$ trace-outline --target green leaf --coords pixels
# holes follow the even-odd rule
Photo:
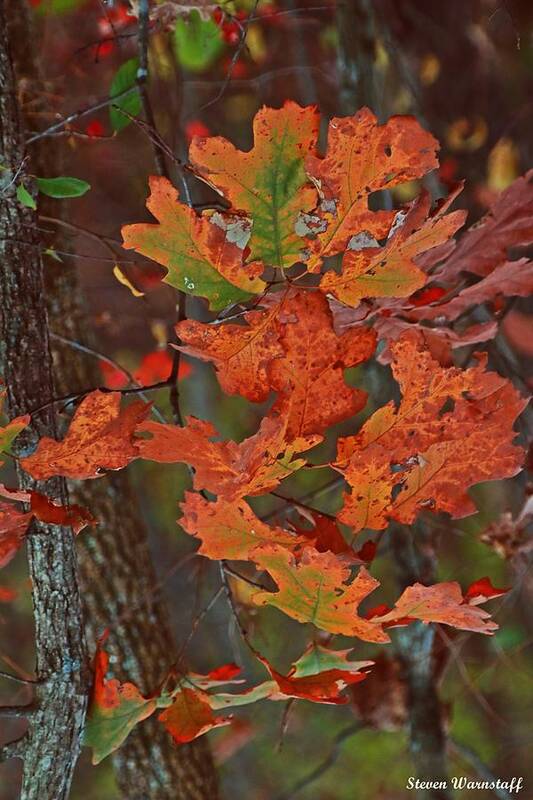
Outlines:
[[[52,248],[48,248],[43,251],[43,255],[47,255],[57,261],[63,264],[63,260],[57,252]]]
[[[111,125],[114,131],[118,132],[128,126],[131,121],[128,117],[121,113],[120,108],[127,112],[132,116],[137,116],[141,110],[141,100],[138,91],[132,91],[131,93],[117,99],[110,108],[110,119]],[[132,58],[121,65],[121,66],[115,74],[111,83],[109,93],[110,98],[116,97],[129,89],[135,88],[139,63],[137,58]]]
[[[40,192],[50,197],[58,199],[79,197],[85,194],[90,188],[90,184],[78,178],[59,176],[54,178],[37,178],[36,180]]]
[[[36,204],[35,200],[30,193],[23,184],[18,184],[16,191],[16,195],[19,202],[26,207],[36,211]]]
[[[174,36],[174,43],[176,58],[183,67],[193,72],[202,72],[212,65],[224,48],[221,30],[213,20],[202,20],[198,11],[194,10],[189,15],[187,20],[179,19],[176,24]]]

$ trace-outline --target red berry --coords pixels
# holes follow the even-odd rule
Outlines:
[[[201,137],[206,137],[210,135],[210,129],[200,120],[192,120],[185,125],[185,133],[186,137],[189,142],[196,136]]]
[[[88,124],[86,128],[86,132],[89,137],[100,137],[104,135],[104,128],[102,124],[99,120],[95,119]]]

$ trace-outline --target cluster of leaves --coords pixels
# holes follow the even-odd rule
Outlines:
[[[533,279],[530,261],[507,261],[507,247],[532,241],[530,221],[517,230],[518,211],[505,220],[508,205],[494,211],[482,227],[468,233],[457,248],[452,237],[464,221],[464,212],[448,210],[455,194],[433,210],[425,192],[406,208],[372,210],[372,195],[421,178],[437,166],[437,141],[411,117],[396,117],[381,126],[369,110],[330,122],[326,155],[318,154],[318,113],[289,102],[280,110],[262,109],[254,120],[254,147],[244,153],[222,138],[194,138],[189,152],[193,171],[226,199],[229,210],[196,212],[178,199],[178,191],[164,178],[152,178],[148,208],[159,222],[128,225],[123,230],[124,244],[167,267],[166,281],[181,291],[206,298],[214,312],[240,304],[231,320],[181,321],[176,328],[182,352],[214,364],[222,390],[260,404],[275,397],[257,432],[242,442],[222,441],[213,424],[190,416],[183,427],[149,420],[150,406],[140,401],[121,406],[121,393],[94,391],[81,402],[62,441],[42,438],[35,452],[21,460],[22,467],[38,481],[57,475],[77,480],[92,479],[141,458],[163,463],[187,463],[191,468],[194,486],[181,503],[183,529],[200,542],[199,553],[210,560],[249,562],[273,589],[258,589],[250,599],[257,607],[273,606],[290,617],[326,632],[378,643],[389,642],[387,628],[419,621],[490,634],[498,627],[478,604],[503,592],[482,579],[463,592],[457,582],[409,586],[392,605],[363,610],[362,603],[380,584],[367,570],[373,548],[355,551],[353,542],[362,530],[382,531],[392,519],[410,525],[422,511],[445,512],[458,519],[476,511],[466,491],[476,483],[513,476],[520,470],[524,451],[514,444],[513,424],[526,403],[509,382],[487,368],[484,356],[466,370],[451,365],[451,348],[459,341],[480,341],[487,332],[459,336],[450,324],[466,309],[504,293],[523,295]],[[261,699],[304,698],[315,702],[342,703],[341,689],[364,678],[372,664],[350,662],[348,652],[311,645],[286,675],[281,675],[257,652],[271,678],[242,692],[218,692],[219,683],[233,683],[235,669],[227,665],[206,676],[174,674],[153,695],[144,698],[133,685],[106,679],[107,658],[102,648],[97,651],[94,695],[87,736],[98,761],[118,746],[135,724],[162,707],[159,718],[177,742],[187,741],[228,720],[216,712]],[[330,467],[346,485],[343,506],[336,519],[311,513],[311,529],[269,524],[257,515],[248,499],[276,491],[283,479],[308,468],[310,453],[334,424],[350,419],[366,405],[366,392],[346,385],[343,372],[374,357],[378,341],[381,360],[389,360],[401,399],[378,408],[353,435],[339,439]],[[530,197],[528,176],[508,191]],[[477,242],[485,234],[492,241],[490,259]],[[481,279],[465,288],[464,270]]]

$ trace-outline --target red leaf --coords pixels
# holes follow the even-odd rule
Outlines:
[[[20,511],[11,503],[0,502],[0,568],[5,566],[15,555],[22,544],[27,528],[32,516],[30,513],[25,513]]]
[[[465,601],[471,604],[477,604],[482,603],[490,599],[501,596],[507,593],[510,589],[499,589],[493,586],[489,577],[483,577],[470,585],[466,591],[464,597]]]
[[[79,505],[75,504],[67,506],[58,505],[44,495],[37,492],[31,492],[31,500],[30,505],[31,511],[40,521],[52,524],[72,527],[74,533],[77,534],[87,526],[92,526],[97,524],[95,519],[89,511]]]

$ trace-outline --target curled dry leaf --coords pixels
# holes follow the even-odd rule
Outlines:
[[[487,277],[496,267],[508,260],[510,249],[514,247],[524,247],[533,243],[533,169],[523,176],[517,179],[499,195],[486,216],[477,224],[464,234],[451,256],[443,262],[436,274],[443,273],[447,279],[464,271]]]
[[[21,465],[35,480],[43,480],[56,475],[74,479],[99,478],[105,470],[119,470],[140,455],[134,434],[136,426],[149,414],[150,406],[138,400],[121,409],[121,394],[116,392],[103,392],[96,390],[85,397],[74,414],[67,433],[61,442],[44,436],[39,442],[36,450],[31,456],[21,459]]]

